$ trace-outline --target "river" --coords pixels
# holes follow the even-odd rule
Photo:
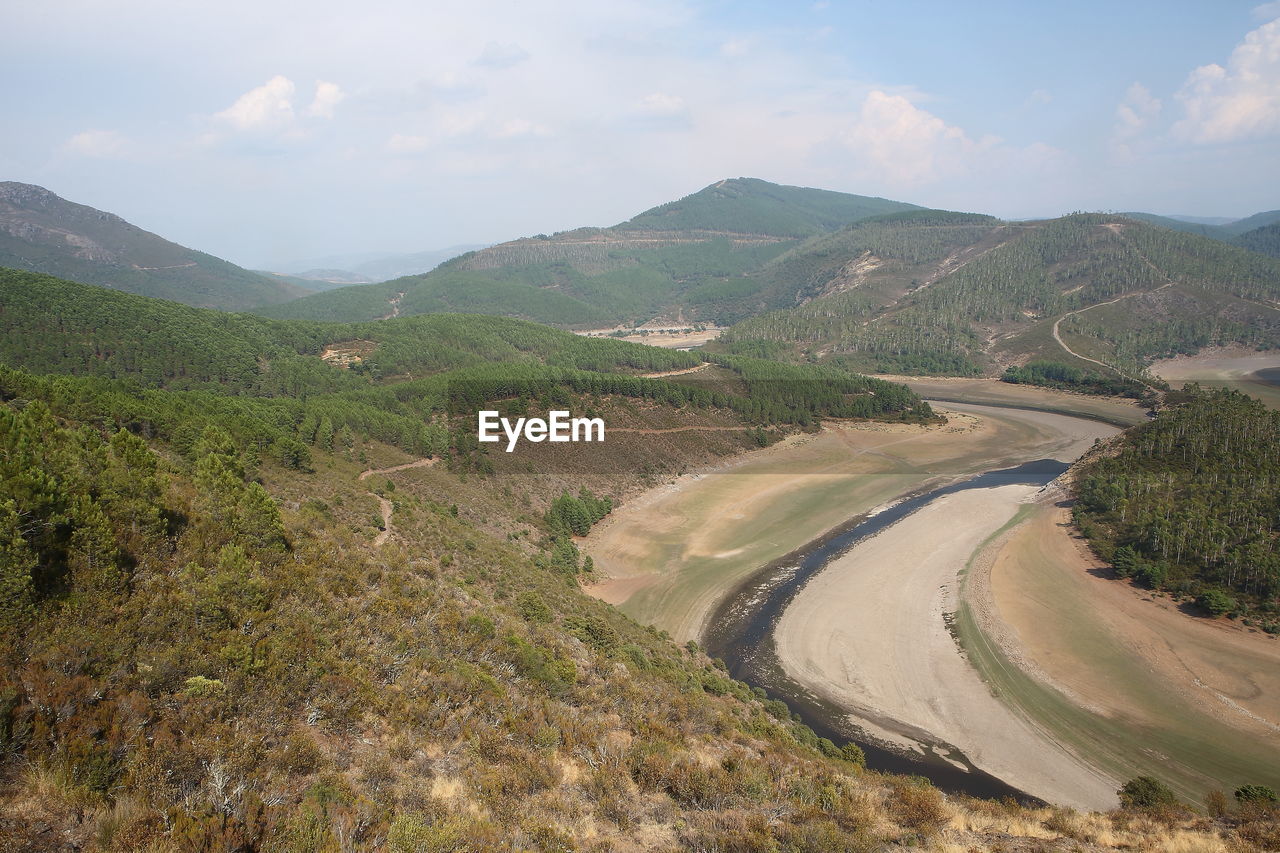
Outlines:
[[[973,766],[958,750],[935,741],[925,756],[917,756],[871,743],[849,720],[850,713],[799,685],[782,670],[775,652],[773,633],[784,611],[806,583],[849,549],[942,497],[964,491],[1010,485],[1045,486],[1070,466],[1055,459],[1044,459],[1005,469],[990,471],[963,482],[912,495],[881,511],[856,517],[825,536],[760,569],[717,608],[703,642],[709,654],[724,661],[734,677],[765,689],[774,697],[783,699],[815,732],[836,742],[855,741],[867,752],[867,765],[873,769],[926,776],[944,790],[985,797],[1014,796],[1027,801],[1034,798]]]

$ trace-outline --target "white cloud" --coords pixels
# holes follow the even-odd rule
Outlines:
[[[1263,3],[1252,10],[1255,19],[1264,20],[1272,20],[1280,16],[1280,0],[1272,0],[1272,2]]]
[[[1151,95],[1150,91],[1140,83],[1134,82],[1127,91],[1124,98],[1116,108],[1116,121],[1111,140],[1112,150],[1124,160],[1133,156],[1131,143],[1160,115],[1162,108],[1162,102]]]
[[[686,107],[684,100],[678,96],[669,95],[664,93],[656,92],[643,97],[639,104],[639,110],[643,113],[654,116],[670,116],[682,114]]]
[[[425,136],[397,134],[393,134],[389,139],[386,145],[387,149],[393,153],[404,154],[420,153],[429,147],[430,139]]]
[[[338,85],[327,81],[317,81],[315,93],[311,104],[307,109],[307,116],[329,119],[333,119],[336,106],[347,97]]]
[[[107,159],[117,158],[125,154],[129,145],[123,136],[114,131],[98,130],[88,130],[72,136],[63,146],[64,150],[82,156]]]
[[[747,55],[751,49],[751,41],[739,38],[730,40],[725,42],[720,45],[719,52],[721,56],[732,58],[741,57]]]
[[[475,60],[475,64],[480,66],[503,69],[512,67],[529,59],[529,53],[518,44],[510,43],[500,43],[491,41],[486,44],[479,57]]]
[[[511,139],[533,137],[544,137],[550,135],[550,130],[545,126],[523,118],[512,118],[503,122],[493,134],[494,138],[501,139]]]
[[[1053,94],[1044,88],[1039,88],[1032,91],[1029,95],[1027,101],[1028,104],[1046,105],[1052,103],[1054,99]]]
[[[860,168],[882,176],[891,184],[901,186],[917,185],[969,171],[974,160],[997,146],[1001,140],[990,136],[975,141],[961,129],[914,105],[905,97],[876,90],[866,96],[855,122],[843,135],[843,141],[860,160]]]
[[[1175,135],[1197,143],[1222,143],[1269,136],[1280,132],[1280,18],[1251,31],[1234,50],[1226,65],[1210,64],[1195,69],[1176,96],[1184,108],[1184,118],[1174,126]]]
[[[240,130],[253,130],[287,126],[295,119],[292,101],[295,91],[294,82],[278,74],[266,83],[247,92],[238,98],[233,105],[216,114],[215,118],[222,120]]]

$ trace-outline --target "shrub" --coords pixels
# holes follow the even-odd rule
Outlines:
[[[1123,808],[1129,809],[1154,808],[1171,805],[1177,802],[1176,797],[1169,787],[1155,778],[1147,776],[1140,776],[1126,782],[1117,792]]]
[[[1242,804],[1261,803],[1276,803],[1279,799],[1275,790],[1267,786],[1255,784],[1248,784],[1234,790],[1235,799]]]
[[[1230,612],[1236,608],[1236,601],[1220,589],[1208,589],[1196,597],[1196,604],[1214,618],[1220,617]]]
[[[191,697],[206,698],[221,695],[225,690],[223,682],[217,679],[211,679],[198,675],[186,679],[182,693]]]
[[[538,593],[531,591],[527,591],[520,594],[517,600],[517,607],[522,617],[532,623],[548,623],[552,621],[553,614],[550,608]]]
[[[397,816],[392,822],[387,834],[386,848],[395,853],[448,853],[468,849],[468,834],[466,825],[459,819],[451,818],[440,821],[432,821],[422,815],[407,814]]]

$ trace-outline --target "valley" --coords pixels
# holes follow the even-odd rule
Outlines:
[[[913,382],[920,393],[942,392],[995,405],[933,402],[950,419],[947,427],[827,427],[817,435],[750,454],[737,464],[687,477],[626,503],[583,543],[608,579],[587,589],[634,616],[724,656],[732,671],[794,704],[812,725],[878,746],[869,754],[893,769],[909,768],[892,755],[896,749],[941,784],[983,788],[979,770],[1040,798],[1091,808],[1110,808],[1120,780],[1156,771],[1190,801],[1244,777],[1271,778],[1276,756],[1249,746],[1272,736],[1280,719],[1280,686],[1261,674],[1280,671],[1280,643],[1256,630],[1194,623],[1184,611],[1098,576],[1098,564],[1071,532],[1060,486],[1043,479],[952,493],[938,486],[1033,459],[1056,458],[1067,464],[1116,428],[1044,409],[1133,424],[1146,418],[1130,403],[978,380]],[[902,518],[893,507],[911,494],[927,497],[908,501]]]
[[[1114,846],[1195,836],[1207,826],[1179,805],[1152,823],[1117,792],[1148,775],[1192,808],[1242,784],[1275,785],[1279,683],[1269,511],[1277,422],[1244,399],[1177,390],[1182,381],[1241,389],[1276,406],[1274,260],[1225,243],[1097,213],[1024,223],[734,178],[614,226],[518,240],[463,254],[431,272],[231,314],[16,269],[0,270],[0,467],[0,630],[13,639],[0,685],[0,739],[26,762],[0,777],[0,798],[31,818],[0,824],[0,837],[27,838],[88,808],[78,839],[123,825],[140,837],[269,846],[304,834],[319,792],[338,788],[334,818],[314,818],[321,838],[343,838],[358,811],[364,847],[431,814],[470,839],[593,838],[613,850],[639,826],[654,848],[719,846],[730,822],[777,814],[753,840],[826,832],[831,850],[871,836],[899,846],[1052,838],[1112,820]],[[487,446],[475,432],[479,410],[526,424],[562,410],[607,424],[605,442]],[[178,255],[173,263],[131,261],[133,274],[190,273],[203,267]],[[202,792],[234,766],[244,792],[214,804]],[[162,752],[138,733],[181,724],[192,737]],[[1232,825],[1262,834],[1271,817],[1242,808]],[[194,804],[164,830],[157,804],[181,799]],[[154,724],[100,726],[142,708]],[[169,614],[161,632],[141,627],[157,610]],[[116,643],[128,643],[134,669],[118,664]],[[1202,505],[1195,476],[1214,486]]]
[[[1280,853],[1280,2],[1114,4],[656,2],[195,4],[117,2],[3,7],[5,134],[0,139],[0,853]]]

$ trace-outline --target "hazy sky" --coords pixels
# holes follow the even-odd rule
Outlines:
[[[371,251],[415,251],[618,221],[725,177],[746,176],[1014,217],[1053,215],[1079,209],[1236,216],[1280,207],[1280,2],[973,2],[730,2],[726,0],[565,0],[561,2],[262,2],[171,0],[59,0],[55,3],[4,3],[0,15],[6,48],[0,58],[0,178],[41,184],[65,197],[113,212],[171,239],[255,268],[318,255]]]

